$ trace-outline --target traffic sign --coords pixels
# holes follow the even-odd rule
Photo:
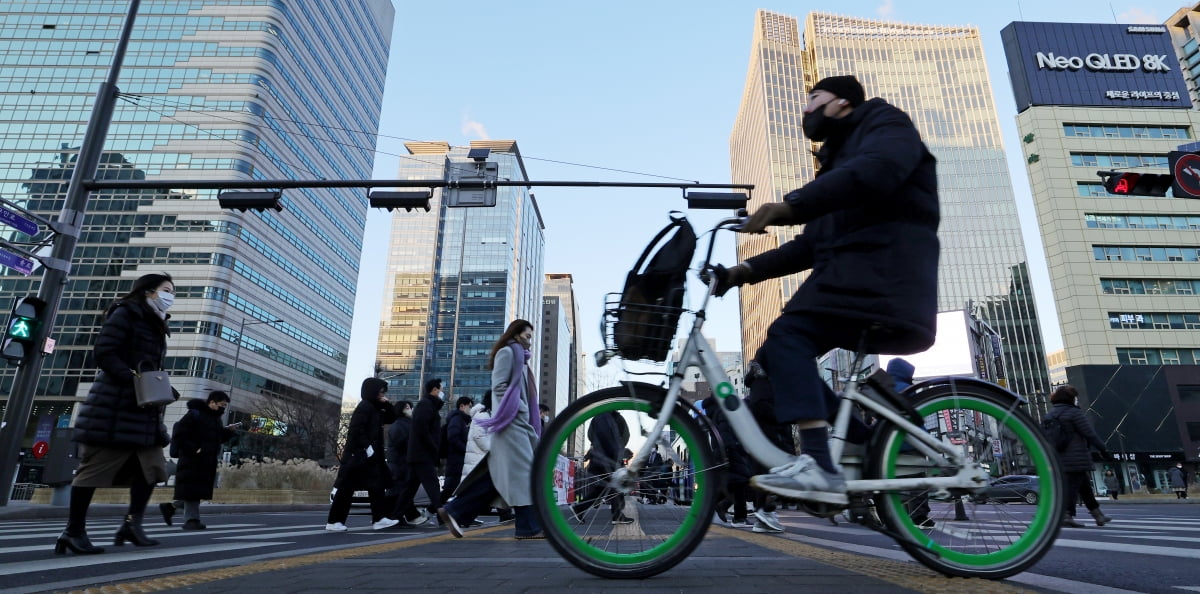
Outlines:
[[[1171,151],[1168,156],[1173,178],[1173,189],[1176,197],[1191,198],[1200,198],[1200,154],[1178,151]]]
[[[37,234],[39,230],[38,224],[3,206],[0,206],[0,224],[4,224],[12,227],[28,235],[33,236]]]
[[[33,261],[4,250],[0,250],[0,265],[10,268],[26,276],[32,274],[34,267]]]
[[[34,443],[32,447],[32,454],[36,459],[40,459],[44,458],[47,453],[49,448],[49,444],[45,441],[39,441]]]

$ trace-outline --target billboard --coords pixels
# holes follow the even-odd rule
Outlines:
[[[1179,108],[1191,108],[1191,103],[1184,76],[1167,28],[1161,25],[1139,25],[1012,22],[1001,33],[1018,112],[1037,105]]]
[[[982,374],[977,370],[968,329],[968,317],[962,309],[937,314],[937,330],[934,344],[926,351],[901,357],[915,366],[914,378],[919,381],[926,378],[946,376],[969,376],[987,378],[986,363]],[[881,368],[886,369],[888,362],[897,356],[879,355],[879,364]]]

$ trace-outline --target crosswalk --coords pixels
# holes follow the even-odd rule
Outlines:
[[[324,514],[306,514],[298,517],[264,518],[264,522],[255,522],[253,516],[240,516],[241,522],[223,523],[219,517],[208,519],[209,529],[202,531],[182,531],[178,525],[172,527],[146,522],[145,531],[149,537],[161,541],[160,545],[151,547],[113,546],[112,536],[121,525],[116,518],[89,520],[87,533],[94,544],[105,548],[105,553],[99,555],[53,554],[54,542],[63,529],[63,520],[0,520],[0,592],[37,592],[52,584],[62,586],[61,580],[79,576],[82,584],[96,579],[86,576],[139,573],[148,575],[166,573],[201,560],[242,558],[310,552],[349,545],[372,544],[398,538],[439,533],[419,528],[375,531],[365,521],[348,532],[333,534],[324,530]]]

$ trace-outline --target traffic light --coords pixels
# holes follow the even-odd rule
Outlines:
[[[407,211],[411,212],[413,208],[422,208],[427,212],[431,210],[430,201],[432,195],[430,191],[377,191],[368,194],[370,208],[386,208],[389,212],[396,208],[403,208]]]
[[[217,197],[221,209],[236,209],[242,212],[249,210],[262,211],[269,208],[278,211],[284,210],[281,203],[281,191],[236,191],[234,192],[221,192]]]
[[[688,209],[739,209],[747,207],[748,195],[740,192],[731,193],[719,192],[686,192],[684,197],[688,202]]]
[[[31,352],[42,323],[42,315],[46,305],[44,301],[35,297],[24,297],[18,299],[14,305],[8,321],[2,347],[0,347],[0,355],[11,361],[22,361],[27,354]]]
[[[1112,171],[1097,171],[1108,193],[1118,195],[1155,196],[1166,196],[1167,192],[1172,186],[1173,177],[1168,174],[1156,174]]]

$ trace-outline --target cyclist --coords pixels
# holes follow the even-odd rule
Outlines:
[[[816,156],[821,166],[815,180],[785,195],[782,202],[765,203],[752,214],[741,232],[762,234],[768,226],[805,224],[803,232],[792,240],[730,268],[716,266],[717,296],[732,287],[805,271],[812,271],[770,327],[756,358],[766,372],[775,395],[776,416],[780,423],[796,423],[801,434],[801,454],[791,462],[752,478],[753,486],[785,497],[843,505],[847,503],[845,478],[831,457],[828,445],[828,421],[836,412],[836,398],[820,376],[815,358],[834,348],[860,349],[870,353],[908,354],[924,350],[933,343],[936,323],[939,207],[935,161],[907,114],[878,97],[866,102],[863,86],[852,76],[834,76],[820,80],[811,90],[802,120],[804,135],[822,145]]]

